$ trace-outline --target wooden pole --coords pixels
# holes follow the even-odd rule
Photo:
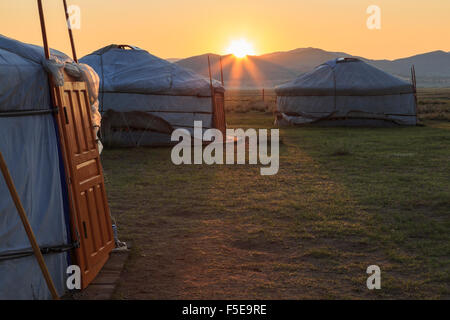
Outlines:
[[[43,40],[43,44],[44,48],[45,58],[48,59],[50,58],[50,53],[48,45],[46,30],[45,23],[44,15],[43,11],[42,2],[41,0],[37,0],[38,7],[40,20],[42,36]]]
[[[219,56],[220,66],[221,76],[221,80],[222,86],[224,86],[224,82],[223,69],[222,60],[221,56]]]
[[[66,184],[68,188],[70,186],[69,180],[70,174],[68,170],[68,166],[69,160],[67,159],[66,148],[62,132],[62,125],[60,117],[55,113],[54,116],[58,126],[58,130],[60,134],[59,141],[60,146],[64,164],[64,168],[66,177]],[[41,0],[37,0],[38,5],[40,22],[44,48],[45,54],[45,58],[48,59],[50,58],[50,54],[47,37],[45,23],[44,14]],[[52,102],[53,106],[58,107],[58,102],[57,89],[54,83],[52,75],[49,72],[48,76],[48,80]],[[70,210],[73,215],[71,215],[71,221],[75,228],[74,235],[73,233],[74,238],[79,239],[78,232],[77,222],[76,217],[72,217],[74,216],[76,211],[74,205],[74,201],[71,194],[70,190],[68,189],[68,195],[71,206]],[[72,50],[75,50],[74,45]],[[66,6],[66,3],[63,4]],[[73,57],[76,59],[76,56]]]
[[[208,68],[209,74],[210,86],[211,90],[213,90],[212,77],[211,68],[210,61],[210,57],[208,54]]]
[[[211,68],[210,61],[210,57],[208,54],[208,64],[209,76],[210,84],[211,96],[213,112],[213,125],[217,125],[217,119],[216,121],[217,113],[215,99],[215,91],[213,86]]]
[[[265,91],[263,87],[262,92],[262,100],[264,103],[265,97]]]
[[[77,63],[78,63],[75,46],[72,30],[70,22],[70,20],[67,5],[66,0],[63,0],[64,7],[68,30],[70,40],[72,51],[73,60]]]
[[[417,93],[417,87],[416,78],[415,67],[416,66],[412,65],[411,70],[411,79],[414,92],[415,104],[415,108],[416,118],[417,116],[417,106],[418,102]]]
[[[208,67],[209,73],[210,87],[213,103],[214,106],[214,89],[212,79],[211,67],[210,62],[210,57],[208,54]]]
[[[58,300],[59,297],[48,270],[41,252],[30,224],[24,209],[22,205],[18,194],[3,156],[0,151],[0,168],[4,177],[6,183],[17,210],[21,219],[27,235],[33,249],[34,253],[46,282],[54,300]]]
[[[45,279],[48,287],[51,293],[54,300],[58,300],[59,298],[51,278],[40,250],[28,221],[26,215],[16,191],[11,178],[7,170],[6,163],[4,163],[5,167],[1,169],[6,180],[9,176],[10,183],[7,183],[14,201],[16,203],[16,207],[20,215],[29,239],[38,262]],[[43,43],[45,58],[48,60],[50,57],[50,50],[48,44],[42,1],[41,0],[37,0]],[[55,105],[54,93],[51,88],[51,93],[53,104]],[[52,80],[49,74],[49,85],[52,86]],[[4,169],[5,169],[8,175],[5,175]],[[0,159],[4,162],[4,158]],[[13,189],[11,189],[10,185],[11,185]]]

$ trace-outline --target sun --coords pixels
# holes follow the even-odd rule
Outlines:
[[[253,47],[253,45],[244,39],[240,39],[238,40],[233,40],[227,50],[227,54],[232,54],[238,58],[243,58],[248,55],[254,55],[255,53]]]

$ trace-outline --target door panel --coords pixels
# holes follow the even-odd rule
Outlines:
[[[58,110],[58,122],[60,129],[67,175],[71,206],[71,218],[74,237],[80,239],[80,248],[75,249],[75,258],[82,271],[82,287],[85,288],[96,276],[107,260],[111,251],[115,246],[109,209],[104,184],[104,179],[93,126],[91,120],[89,99],[85,82],[80,82],[66,75],[64,87],[55,87]]]
[[[220,92],[215,92],[214,97],[214,119],[213,124],[214,122],[214,128],[216,128],[220,130],[224,136],[225,138],[226,132],[226,122],[224,106],[224,94]]]

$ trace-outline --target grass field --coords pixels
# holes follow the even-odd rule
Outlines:
[[[430,90],[419,95],[421,115],[426,126],[407,128],[284,128],[280,131],[280,170],[276,176],[260,176],[259,165],[220,166],[194,165],[175,166],[170,162],[170,148],[106,149],[102,155],[111,210],[119,225],[120,238],[133,244],[130,256],[115,294],[116,299],[217,299],[394,298],[450,298],[450,122],[442,121],[448,117],[450,94]],[[273,120],[271,113],[254,111],[251,101],[234,94],[235,106],[230,101],[227,120],[230,127],[272,128]],[[366,267],[374,264],[381,268],[382,290],[369,291],[366,286]]]
[[[420,120],[439,120],[450,121],[450,88],[445,89],[418,89],[418,114]]]
[[[267,112],[272,113],[276,108],[276,96],[274,90],[264,89],[264,99],[262,90],[228,90],[226,96],[226,108],[228,112],[244,113],[254,111]],[[418,89],[418,108],[417,108],[419,120],[421,121],[428,120],[437,120],[450,121],[450,88],[438,88],[434,89]]]

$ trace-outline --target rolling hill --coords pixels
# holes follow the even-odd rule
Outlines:
[[[341,57],[354,57],[359,58],[387,72],[404,79],[410,79],[410,66],[415,65],[416,73],[419,86],[428,87],[443,87],[450,86],[450,52],[436,51],[395,60],[373,60],[355,56],[341,52],[331,52],[315,48],[300,48],[291,51],[277,52],[256,56],[249,56],[245,59],[238,59],[231,55],[222,56],[223,74],[225,85],[230,88],[252,88],[271,87],[292,79],[301,74],[312,70],[316,66],[329,60]],[[175,61],[177,64],[208,77],[208,55],[210,56],[212,73],[214,78],[220,80],[220,56],[215,54],[205,54]]]

